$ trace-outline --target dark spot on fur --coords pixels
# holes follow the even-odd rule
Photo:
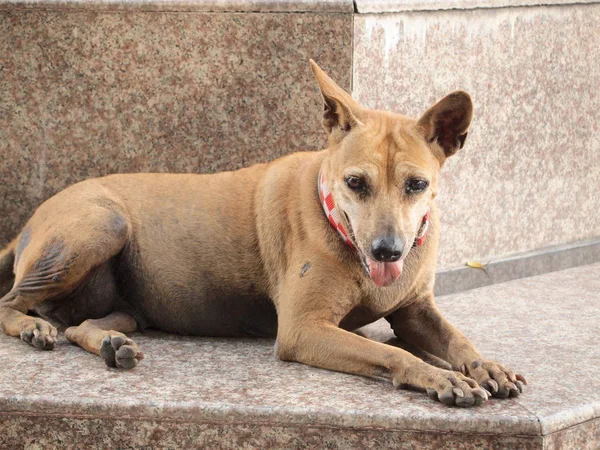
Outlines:
[[[448,376],[448,381],[449,381],[454,384],[458,381],[457,380],[454,376],[450,376],[449,378]]]
[[[114,232],[116,237],[120,239],[124,238],[128,232],[128,227],[126,219],[119,214],[115,213],[110,216],[109,223],[110,229]]]
[[[311,263],[310,262],[306,262],[303,266],[301,270],[300,275],[301,278],[305,276],[305,275],[311,267]]]
[[[20,256],[29,243],[31,239],[31,231],[30,227],[26,227],[23,231],[19,239],[15,255],[15,260],[18,261]]]
[[[56,282],[60,282],[61,279],[59,275],[56,275],[52,277],[52,281]]]
[[[481,360],[477,360],[473,362],[472,361],[471,367],[472,369],[476,369],[482,365],[482,361]]]
[[[65,263],[64,268],[68,272],[69,267],[70,267],[77,257],[77,254],[73,254]]]
[[[389,378],[391,376],[391,372],[387,367],[381,366],[380,367],[379,365],[375,367],[374,374],[377,377]]]
[[[34,269],[40,270],[44,270],[52,267],[56,267],[63,257],[65,251],[65,247],[64,243],[61,239],[60,241],[56,241],[48,245],[43,252],[41,256],[34,265]]]

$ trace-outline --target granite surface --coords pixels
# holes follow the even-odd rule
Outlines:
[[[598,424],[600,417],[600,349],[596,344],[600,331],[598,263],[439,298],[437,303],[450,320],[475,342],[485,355],[499,360],[524,374],[530,381],[525,393],[517,399],[488,401],[479,408],[465,409],[449,408],[417,392],[397,390],[384,381],[331,372],[294,363],[279,362],[273,355],[273,340],[191,338],[152,332],[132,335],[146,355],[146,359],[133,371],[125,372],[105,367],[100,359],[62,340],[52,352],[36,351],[15,338],[0,335],[0,423],[4,431],[0,436],[0,447],[46,448],[68,442],[74,446],[115,446],[171,448],[178,445],[207,445],[217,448],[358,448],[366,446],[409,448],[507,449],[512,448],[593,448],[600,439]],[[379,322],[364,330],[365,334],[386,342],[392,335],[386,323]]]
[[[560,5],[598,3],[598,0],[355,0],[357,13],[383,13],[413,11],[458,10],[482,8],[500,8],[524,6]]]
[[[471,93],[475,108],[474,117],[465,148],[447,162],[441,175],[439,202],[442,225],[439,268],[446,269],[462,265],[468,260],[497,258],[509,254],[600,237],[600,222],[594,212],[600,211],[600,199],[591,182],[600,178],[600,123],[597,119],[600,108],[600,45],[600,4],[465,10],[412,13],[355,15],[353,87],[355,97],[367,106],[417,116],[437,100],[458,88]]]
[[[354,8],[352,0],[204,0],[0,0],[0,9],[30,9],[73,10],[148,11],[193,12],[320,12],[353,12]]]
[[[32,12],[0,11],[0,196],[0,246],[8,242],[41,202],[66,186],[84,179],[116,172],[205,172],[232,169],[268,160],[299,150],[322,149],[327,139],[321,125],[321,101],[307,61],[316,58],[346,89],[350,87],[352,15],[345,14],[121,13],[36,11]]]

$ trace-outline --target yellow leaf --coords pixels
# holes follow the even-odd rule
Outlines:
[[[466,264],[467,266],[472,268],[485,270],[486,265],[481,263],[477,261],[468,261]]]

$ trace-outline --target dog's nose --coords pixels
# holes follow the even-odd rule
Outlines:
[[[397,261],[401,258],[404,246],[402,241],[399,236],[381,236],[372,241],[371,252],[375,260],[382,262],[393,262]]]

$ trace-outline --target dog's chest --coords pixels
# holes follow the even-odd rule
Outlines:
[[[401,289],[386,289],[377,291],[371,295],[363,297],[362,301],[357,305],[352,308],[340,322],[340,327],[349,330],[353,330],[373,322],[392,313],[392,312],[401,307],[406,302],[402,295]]]

